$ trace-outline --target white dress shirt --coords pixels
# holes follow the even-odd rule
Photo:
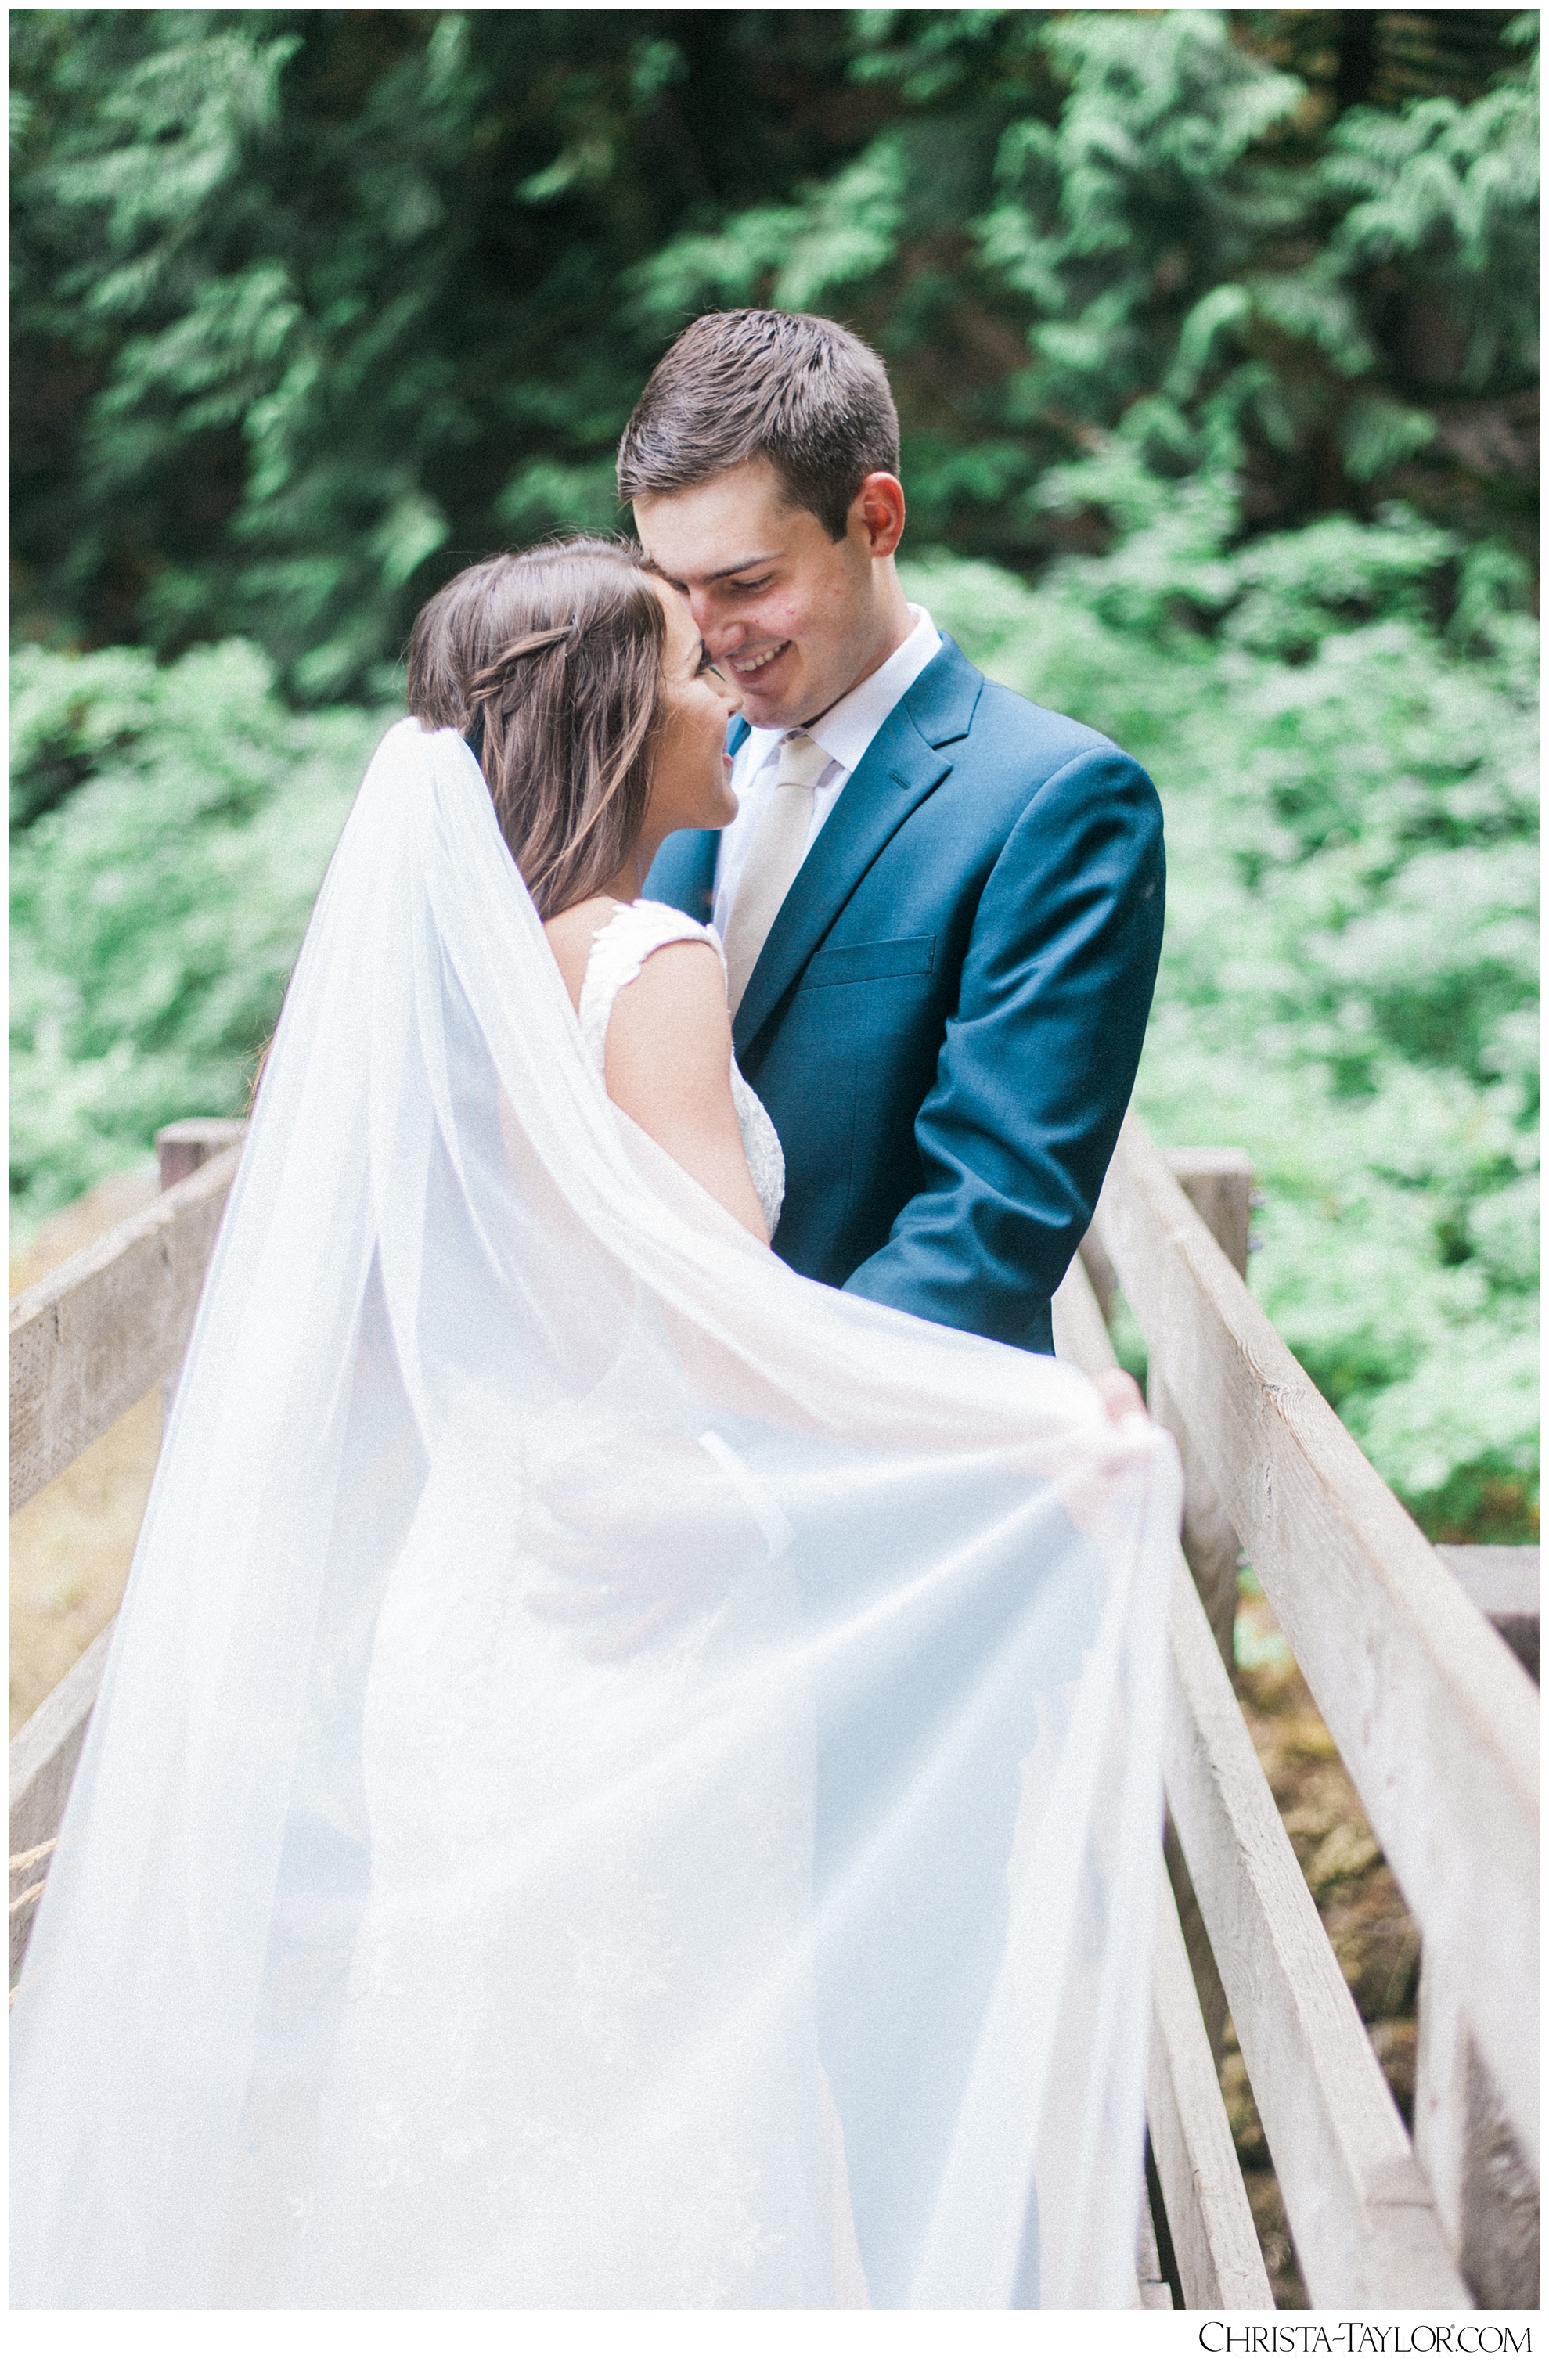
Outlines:
[[[941,648],[942,638],[929,614],[918,604],[908,606],[914,625],[903,643],[873,672],[804,730],[830,757],[830,764],[815,783],[811,824],[802,858],[806,857],[863,754],[889,714]],[[720,833],[713,917],[717,931],[724,932],[743,856],[762,802],[776,780],[775,754],[788,728],[754,726],[745,737],[732,762],[732,783],[738,800],[738,817]]]

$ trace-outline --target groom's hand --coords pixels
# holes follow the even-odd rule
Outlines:
[[[1148,1419],[1146,1408],[1137,1383],[1129,1373],[1118,1367],[1111,1367],[1092,1376],[1094,1385],[1100,1393],[1109,1420],[1116,1425],[1130,1417]]]
[[[535,1485],[539,1513],[524,1531],[524,1547],[549,1571],[577,1579],[577,1585],[533,1591],[525,1597],[529,1609],[543,1617],[585,1627],[613,1622],[582,1639],[581,1650],[592,1660],[623,1659],[674,1623],[715,1600],[754,1555],[768,1555],[754,1518],[725,1473],[693,1439],[664,1433],[640,1433],[600,1442],[552,1467]]]

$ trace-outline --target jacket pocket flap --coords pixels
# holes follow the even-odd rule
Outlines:
[[[891,977],[931,973],[933,964],[935,938],[926,936],[823,949],[815,953],[804,973],[801,989],[809,990]]]

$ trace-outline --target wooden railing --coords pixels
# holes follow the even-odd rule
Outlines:
[[[1215,1976],[1224,1988],[1312,2304],[1413,2308],[1536,2304],[1538,2265],[1538,1694],[1527,1673],[1363,1457],[1246,1289],[1247,1160],[1229,1196],[1221,1153],[1177,1152],[1170,1166],[1132,1116],[1126,1123],[1084,1256],[1055,1298],[1055,1345],[1089,1371],[1113,1361],[1097,1288],[1120,1287],[1147,1341],[1152,1408],[1178,1437],[1186,1477],[1185,1544],[1201,1572],[1198,1586],[1181,1550],[1172,1585],[1166,1786],[1169,1815],[1202,1927],[1189,2070],[1201,2086],[1190,2103],[1153,2059],[1152,2136],[1186,2302],[1209,2303],[1240,2249],[1246,2203],[1202,2186],[1219,2168],[1219,2122],[1198,2049]],[[1220,1619],[1223,1557],[1239,1545],[1252,1563],[1422,1936],[1416,2137],[1408,2138],[1278,1816],[1205,1613]]]
[[[239,1159],[242,1126],[222,1120],[195,1120],[169,1126],[157,1135],[163,1194],[11,1301],[9,1318],[9,1510],[15,1512],[158,1383],[177,1375],[222,1214]],[[12,1858],[20,1858],[55,1836],[107,1656],[111,1621],[10,1743],[9,1839]],[[35,1912],[35,1900],[25,1898],[10,1915],[10,1968],[13,1984]],[[14,1875],[26,1895],[42,1878],[30,1868]]]
[[[1161,2251],[1142,2206],[1137,2301],[1170,2303],[1165,2268],[1188,2307],[1266,2311],[1274,2304],[1217,2078],[1223,2019],[1229,2009],[1313,2306],[1421,2309],[1537,2303],[1537,1692],[1524,1669],[1367,1463],[1245,1288],[1250,1176],[1240,1151],[1158,1151],[1129,1119],[1088,1242],[1055,1300],[1058,1351],[1090,1371],[1113,1362],[1104,1313],[1116,1285],[1146,1335],[1152,1409],[1178,1438],[1187,1479],[1183,1537],[1170,1585],[1167,1864],[1160,1858],[1148,2107],[1151,2151],[1165,2218]],[[191,1123],[159,1135],[164,1195],[12,1303],[11,1510],[29,1499],[179,1361],[238,1157],[238,1126]],[[1414,2141],[1405,2131],[1272,1798],[1227,1675],[1239,1547],[1252,1561],[1422,1934],[1420,2064]],[[12,1742],[10,1842],[28,1864],[13,1876],[11,1972],[18,1966],[107,1653],[106,1630]]]

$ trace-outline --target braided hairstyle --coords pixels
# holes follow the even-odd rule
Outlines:
[[[660,721],[666,615],[640,549],[628,542],[580,537],[490,558],[461,572],[427,602],[414,623],[408,656],[409,707],[428,728],[452,726],[466,736],[480,758],[498,823],[541,917],[545,920],[602,891],[621,870],[643,831]]]

